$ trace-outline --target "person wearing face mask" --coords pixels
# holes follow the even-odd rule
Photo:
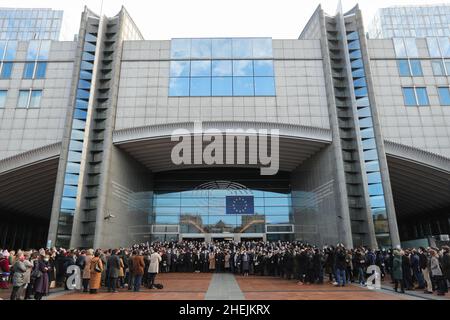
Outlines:
[[[41,255],[35,267],[36,268],[41,272],[41,276],[36,279],[35,284],[35,300],[41,300],[44,295],[48,295],[49,291],[49,273],[52,271],[49,262],[49,258],[51,258],[47,255]]]
[[[22,252],[17,254],[15,262],[13,266],[14,275],[13,276],[13,290],[12,290],[10,299],[13,300],[20,300],[20,294],[22,290],[25,285],[25,277],[26,267],[24,263],[25,257]]]

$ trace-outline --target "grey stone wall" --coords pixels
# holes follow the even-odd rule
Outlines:
[[[376,102],[382,130],[384,138],[398,143],[418,148],[450,158],[450,106],[440,106],[437,88],[439,86],[449,86],[450,77],[440,76],[434,76],[433,73],[425,39],[420,38],[416,40],[424,76],[412,77],[400,77],[398,70],[396,57],[392,40],[368,40],[368,44]],[[402,91],[402,86],[413,86],[426,87],[429,99],[430,105],[417,107],[413,106],[405,106]]]
[[[68,107],[73,71],[73,64],[76,48],[76,42],[60,42],[52,41],[45,79],[23,79],[23,72],[28,44],[28,42],[19,42],[16,57],[13,67],[11,79],[0,79],[0,90],[8,90],[5,108],[0,108],[0,160],[26,151],[61,141],[63,134]],[[30,89],[43,89],[40,108],[27,109],[17,108],[19,90],[27,90]]]
[[[165,123],[169,123],[200,120],[205,121],[221,120],[226,121],[262,121],[303,125],[324,128],[329,128],[328,114],[320,42],[316,40],[273,40],[274,67],[276,88],[276,97],[168,97],[169,72],[170,62],[170,41],[125,41],[123,50],[122,63],[115,129],[120,129]]]
[[[146,232],[149,236],[148,217],[148,213],[151,208],[151,203],[147,200],[152,198],[147,192],[153,188],[153,178],[151,172],[119,148],[112,146],[111,163],[107,188],[105,218],[109,215],[115,216],[104,220],[101,237],[102,241],[99,246],[107,248],[124,246],[128,246],[132,243],[145,240],[141,233]]]
[[[309,242],[316,245],[335,245],[339,242],[343,242],[339,234],[338,227],[338,203],[336,189],[335,166],[333,162],[333,153],[332,146],[328,146],[327,148],[321,151],[301,165],[301,166],[292,172],[291,177],[292,198],[294,210],[294,219],[296,239]]]

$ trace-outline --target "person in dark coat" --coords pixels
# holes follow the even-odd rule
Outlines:
[[[410,254],[407,250],[402,257],[402,265],[403,279],[406,291],[407,290],[413,290],[412,273],[410,258]]]
[[[396,248],[393,252],[393,253],[392,276],[394,281],[394,289],[396,293],[398,290],[398,285],[400,282],[401,292],[401,293],[405,293],[403,279],[404,279],[403,272],[403,267],[402,258],[403,252],[397,249]]]
[[[244,250],[241,254],[240,260],[242,261],[242,275],[244,276],[248,276],[249,274],[249,269],[250,257],[248,253]]]
[[[450,283],[450,247],[448,246],[444,246],[442,248],[443,250],[443,254],[441,259],[442,263],[442,271],[444,276],[449,283]]]
[[[323,284],[323,263],[322,256],[317,248],[315,251],[313,257],[313,261],[312,261],[314,273],[314,280],[319,284]]]
[[[109,281],[108,282],[108,292],[110,292],[117,293],[116,286],[120,271],[120,258],[118,254],[121,253],[116,249],[111,252],[113,253],[108,257],[107,263],[108,277]]]
[[[34,283],[35,295],[35,300],[41,300],[44,295],[48,295],[49,291],[49,273],[53,271],[50,266],[49,261],[50,257],[47,255],[45,256],[41,255],[35,266],[41,273],[40,277],[36,278]]]
[[[336,286],[340,286],[344,287],[346,283],[346,256],[345,249],[343,248],[339,247],[336,252],[335,258],[336,272],[336,279],[337,283]]]

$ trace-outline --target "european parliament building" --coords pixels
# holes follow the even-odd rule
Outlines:
[[[124,8],[114,17],[100,16],[86,8],[82,14],[77,41],[27,40],[0,40],[0,247],[17,248],[46,246],[112,248],[139,242],[192,239],[213,240],[299,240],[318,245],[342,243],[347,246],[391,247],[406,241],[450,234],[450,35],[422,38],[366,39],[360,8],[328,15],[319,5],[297,39],[245,38],[180,38],[160,41],[145,40]],[[242,129],[233,139],[248,154],[234,164],[198,162],[175,163],[171,155],[177,143],[171,135],[181,128],[205,138],[206,133]],[[280,158],[277,174],[261,175],[263,165],[248,161],[256,156],[245,131],[279,130],[277,151],[271,143],[267,152]],[[204,138],[199,149],[209,146]]]

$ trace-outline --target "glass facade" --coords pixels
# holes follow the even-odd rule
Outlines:
[[[399,6],[379,9],[374,17],[372,22],[369,26],[368,31],[370,38],[416,37],[425,37],[446,36],[450,35],[450,4],[440,4],[438,5],[412,6]]]
[[[268,38],[204,38],[200,39],[171,39],[171,55],[169,89],[169,96],[275,96],[275,90],[272,47],[272,40]]]
[[[58,10],[35,8],[31,9],[11,8],[0,8],[0,39],[14,39],[28,41],[26,40],[41,39],[59,40],[63,16],[63,11]]]
[[[363,152],[364,167],[367,178],[367,186],[370,203],[370,209],[372,214],[377,242],[380,247],[390,247],[390,233],[386,208],[384,192],[379,163],[379,158],[377,149],[370,103],[367,90],[367,85],[365,75],[364,63],[361,56],[359,35],[357,31],[347,32],[347,40],[352,68],[352,78],[358,114],[358,124],[361,135],[361,141]]]
[[[427,106],[429,105],[429,101],[427,91],[425,87],[403,87],[402,90],[403,92],[404,102],[406,106]]]
[[[46,59],[48,61],[51,42],[50,40],[30,40],[28,46],[27,55],[26,57],[27,61],[25,64],[24,69],[23,78],[28,79],[40,79],[45,78],[47,64]]]
[[[0,79],[9,79],[11,76],[13,64],[13,60],[15,59],[17,48],[17,41],[14,41],[0,40]]]
[[[441,105],[450,106],[450,88],[448,87],[438,87],[438,91],[440,103]]]
[[[399,59],[397,61],[399,73],[400,76],[423,76],[423,74],[420,60],[416,59]]]
[[[64,179],[64,182],[56,240],[56,246],[69,247],[72,232],[73,218],[77,205],[78,188],[79,188],[81,169],[81,161],[83,153],[83,146],[85,139],[85,134],[91,87],[93,67],[95,58],[95,51],[97,39],[96,34],[86,33],[84,41],[84,46],[77,89],[75,106],[73,115],[72,128],[70,135],[70,140]]]
[[[187,170],[155,174],[155,183],[153,192],[143,192],[144,197],[133,197],[141,199],[144,210],[148,210],[148,224],[159,230],[173,226],[185,237],[189,237],[189,234],[199,234],[203,235],[209,233],[226,235],[255,233],[262,234],[266,233],[266,225],[283,227],[280,232],[293,236],[293,228],[294,220],[291,191],[289,185],[289,174],[279,173],[269,185],[255,171],[244,169],[205,169],[196,171]],[[233,200],[238,200],[246,197],[248,212],[234,206]],[[162,231],[160,235],[153,235],[157,240],[161,238]]]
[[[7,92],[7,90],[0,90],[0,108],[4,108],[6,104]]]
[[[40,102],[42,95],[42,90],[34,90],[30,89],[28,90],[19,90],[18,102],[17,103],[17,108],[39,108],[40,106]]]

